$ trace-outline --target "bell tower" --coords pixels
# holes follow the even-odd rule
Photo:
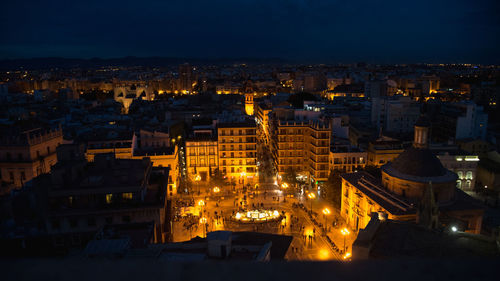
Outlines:
[[[421,115],[415,124],[414,129],[414,141],[413,146],[416,148],[424,149],[428,148],[428,144],[429,132],[430,123],[428,119],[423,115]]]
[[[253,98],[254,98],[253,94],[249,93],[245,94],[245,111],[247,115],[254,115],[254,103]]]

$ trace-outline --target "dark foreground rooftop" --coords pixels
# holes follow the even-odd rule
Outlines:
[[[406,259],[355,261],[346,263],[340,262],[270,262],[266,263],[256,262],[193,262],[189,263],[142,260],[85,260],[68,258],[64,260],[57,259],[10,259],[0,260],[0,270],[2,270],[2,280],[7,281],[14,280],[18,281],[29,280],[69,280],[73,281],[86,280],[100,281],[111,280],[136,281],[143,280],[187,280],[191,281],[233,280],[245,281],[268,280],[304,281],[311,280],[317,281],[354,280],[384,281],[397,280],[419,281],[426,280],[439,280],[468,281],[493,280],[497,279],[499,259]]]

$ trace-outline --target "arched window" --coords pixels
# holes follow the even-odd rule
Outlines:
[[[457,188],[461,188],[462,181],[461,180],[457,180],[457,185],[456,186]]]
[[[470,180],[473,179],[472,171],[467,171],[466,175],[466,179]]]

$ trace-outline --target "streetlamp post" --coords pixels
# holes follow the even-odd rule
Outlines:
[[[346,236],[350,234],[349,230],[347,228],[343,228],[342,230],[341,228],[341,232],[344,237],[344,254],[346,251]]]
[[[328,208],[324,208],[322,211],[324,215],[325,219],[325,233],[327,230],[327,214],[328,216],[331,212]]]
[[[317,198],[315,197],[317,196],[313,193],[311,192],[309,193],[308,194],[308,198],[310,199],[311,203],[311,215],[313,211],[313,199]]]
[[[200,193],[199,186],[199,182],[201,179],[200,175],[198,173],[195,178],[196,186],[196,187],[198,191],[198,196]]]
[[[203,217],[201,217],[200,220],[201,221],[199,221],[203,228],[203,234],[205,238],[206,236],[206,232],[207,218]]]

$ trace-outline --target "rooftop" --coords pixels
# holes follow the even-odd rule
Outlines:
[[[415,214],[416,210],[413,205],[409,203],[401,197],[388,191],[382,187],[381,181],[363,170],[362,172],[350,173],[341,175],[342,178],[355,187],[368,197],[393,215],[400,215]]]

